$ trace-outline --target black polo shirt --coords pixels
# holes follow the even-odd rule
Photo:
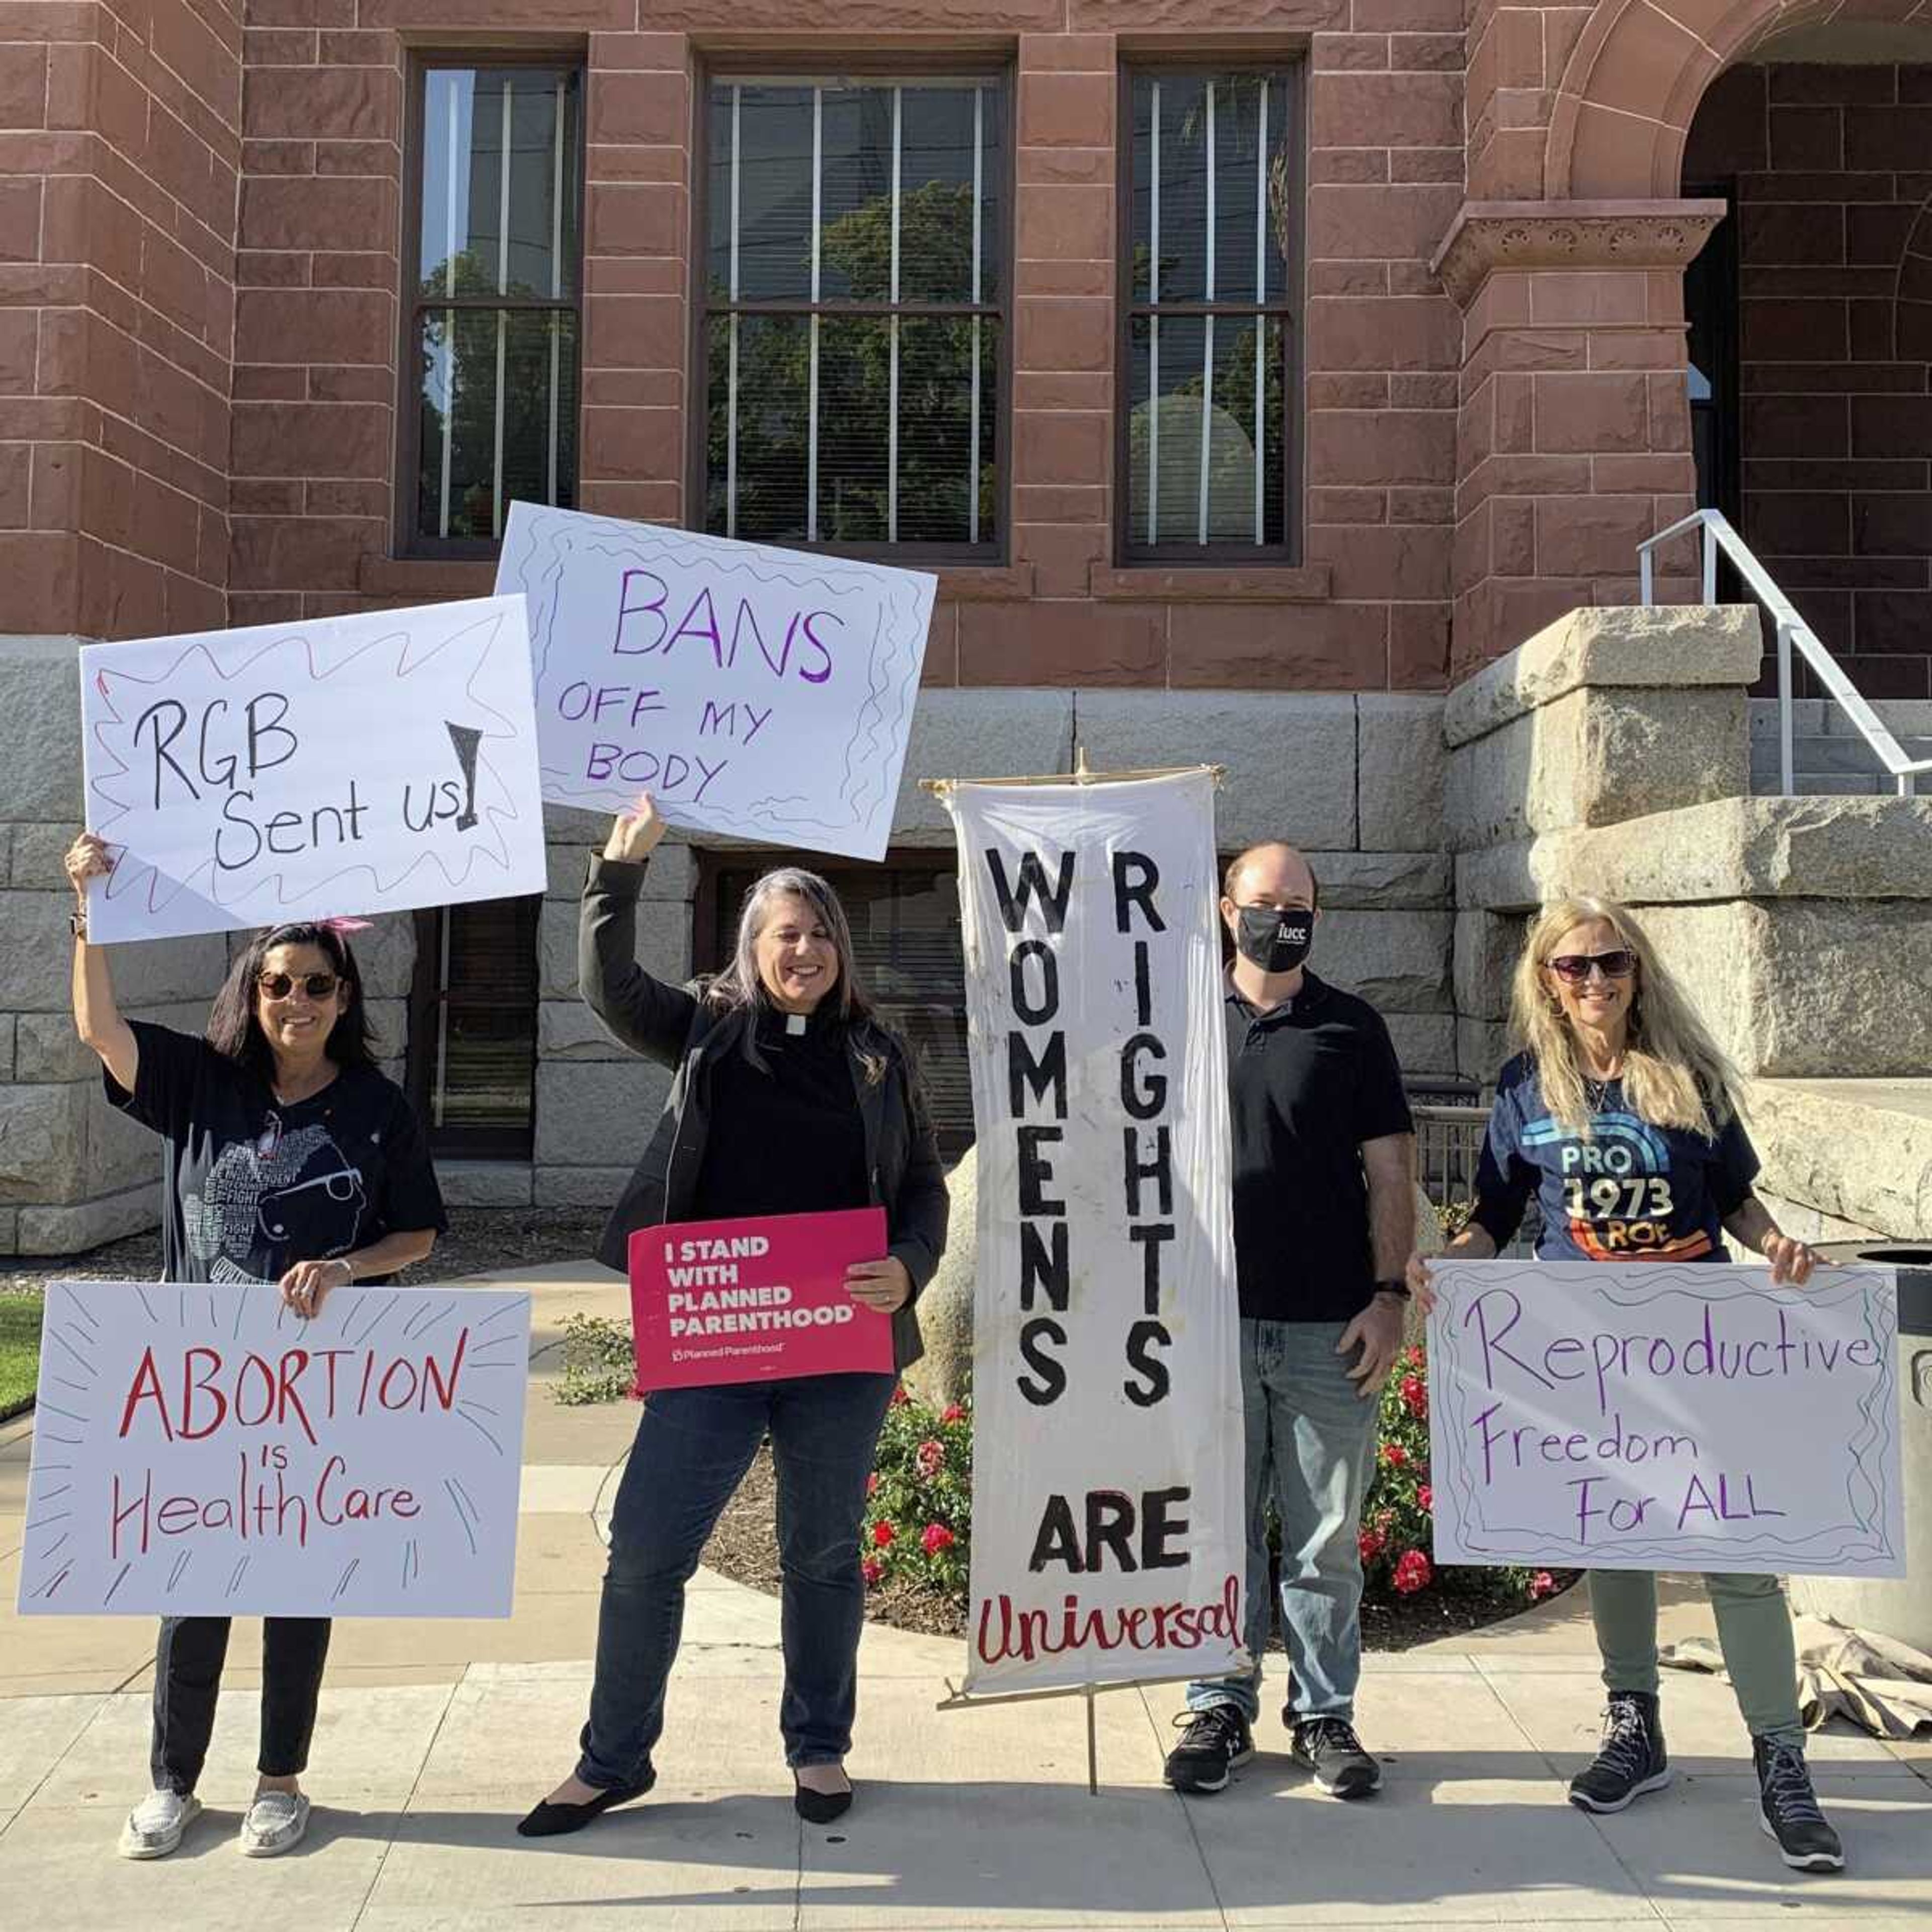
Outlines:
[[[1366,1178],[1359,1150],[1368,1141],[1414,1131],[1397,1061],[1384,1022],[1366,1002],[1304,971],[1302,989],[1290,1003],[1262,1014],[1228,982],[1225,1002],[1229,1064],[1234,1242],[1241,1316],[1266,1320],[1331,1322],[1350,1321],[1372,1298],[1374,1276]]]

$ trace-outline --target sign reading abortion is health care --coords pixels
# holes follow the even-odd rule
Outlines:
[[[87,825],[115,850],[115,869],[90,887],[90,935],[108,942],[539,893],[547,878],[527,637],[521,598],[510,597],[87,647],[80,658]]]
[[[496,586],[528,598],[544,798],[561,805],[616,810],[647,789],[668,820],[686,826],[876,860],[885,854],[922,664],[936,579],[929,574],[518,502],[511,506]]]
[[[894,1365],[891,1317],[856,1303],[844,1284],[848,1266],[886,1256],[888,1228],[880,1208],[656,1226],[634,1232],[629,1248],[638,1392],[838,1372],[892,1372]]]
[[[1430,1416],[1436,1556],[1439,1562],[1893,1576],[1904,1574],[1894,1279],[1888,1270],[1819,1269],[1805,1286],[1772,1288],[1762,1266],[1446,1262],[1434,1264],[1439,1300],[1430,1318]]]
[[[271,1283],[198,1286],[94,1281],[54,1282],[46,1295],[17,1608],[23,1614],[129,1612],[186,1615],[506,1616],[511,1612],[530,1307],[527,1293],[488,1289],[339,1288],[307,1322],[292,1314]]]

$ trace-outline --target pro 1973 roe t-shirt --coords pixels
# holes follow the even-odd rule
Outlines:
[[[1567,1133],[1550,1114],[1530,1056],[1521,1054],[1503,1068],[1479,1166],[1473,1218],[1502,1249],[1514,1238],[1530,1194],[1537,1194],[1544,1229],[1537,1250],[1540,1259],[1725,1261],[1720,1226],[1748,1198],[1760,1166],[1754,1148],[1734,1113],[1712,1138],[1645,1121],[1630,1108],[1619,1080],[1605,1082],[1596,1094],[1588,1140]]]
[[[148,1022],[130,1022],[140,1052],[135,1090],[130,1094],[104,1072],[108,1101],[164,1138],[164,1278],[180,1282],[274,1281],[298,1262],[338,1256],[398,1232],[446,1231],[448,1225],[424,1136],[406,1096],[373,1066],[346,1067],[322,1091],[293,1105],[280,1105],[265,1082],[200,1039]]]

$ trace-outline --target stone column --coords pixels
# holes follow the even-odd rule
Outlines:
[[[1453,673],[1462,676],[1577,606],[1632,602],[1637,592],[1636,544],[1694,508],[1695,481],[1690,436],[1682,273],[1724,214],[1721,201],[1465,202],[1431,265],[1463,312],[1464,340],[1460,392]],[[1660,598],[1693,592],[1695,552],[1688,542],[1660,560]]]

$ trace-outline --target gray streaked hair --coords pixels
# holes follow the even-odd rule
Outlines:
[[[849,922],[836,892],[823,876],[801,867],[782,866],[765,872],[747,890],[741,908],[732,958],[706,988],[706,997],[716,1006],[754,1013],[773,1005],[758,970],[756,944],[776,899],[790,896],[805,903],[824,926],[831,940],[837,962],[837,983],[827,995],[840,1021],[862,1036],[863,1061],[869,1078],[875,1082],[886,1070],[880,1042],[865,1037],[878,1031],[875,1010],[857,968]],[[745,1054],[754,1066],[764,1064],[752,1028],[745,1035]]]

